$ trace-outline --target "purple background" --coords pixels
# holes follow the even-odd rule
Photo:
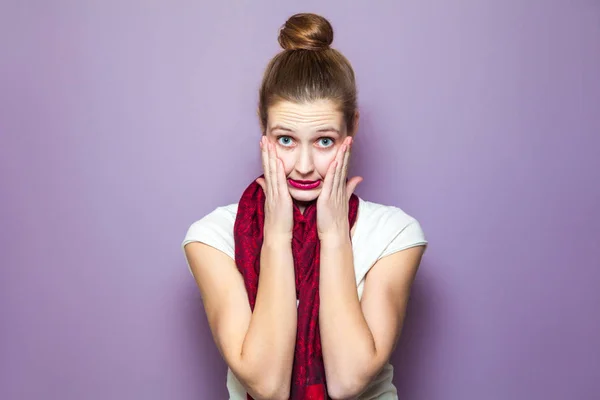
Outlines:
[[[213,343],[199,297],[179,246],[189,225],[215,207],[237,201],[244,187],[260,173],[258,151],[257,90],[263,69],[278,49],[277,29],[293,12],[312,11],[328,16],[335,29],[334,46],[349,56],[358,76],[362,117],[352,168],[366,179],[356,192],[366,199],[399,206],[420,220],[431,243],[414,287],[403,336],[393,358],[401,400],[600,399],[600,77],[600,2],[589,0],[355,2],[287,1],[4,1],[0,7],[0,399],[226,399],[225,368]]]

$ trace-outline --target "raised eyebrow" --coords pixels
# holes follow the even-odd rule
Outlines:
[[[271,128],[271,131],[278,130],[282,130],[288,132],[293,132],[293,130],[282,126],[280,125],[276,125]]]
[[[327,128],[323,128],[316,131],[320,133],[332,132],[338,135],[339,137],[340,133],[339,130],[336,129],[332,127],[325,127]]]

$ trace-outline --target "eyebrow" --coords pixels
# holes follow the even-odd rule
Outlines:
[[[289,132],[292,132],[292,130],[288,128],[284,127],[280,125],[276,125],[272,127],[271,130],[281,130]]]
[[[334,128],[335,127],[325,127],[320,129],[316,131],[319,132],[333,132],[339,135],[340,134],[339,130]]]
[[[341,135],[340,134],[339,130],[333,127],[326,127],[319,129],[316,131],[320,133],[327,132],[333,132],[337,134],[337,135]],[[289,128],[284,127],[280,125],[276,125],[271,128],[272,131],[276,130],[280,130],[288,132],[293,132],[293,130]]]

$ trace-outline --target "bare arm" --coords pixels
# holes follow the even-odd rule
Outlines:
[[[194,242],[185,246],[185,253],[201,293],[208,320],[215,343],[229,367],[251,396],[257,399],[285,399],[289,397],[296,333],[297,314],[293,260],[290,243],[265,241],[261,253],[261,267],[254,313],[251,312],[243,279],[232,259],[220,251],[202,243]]]
[[[411,286],[424,250],[422,246],[410,248],[390,255],[379,260],[371,269],[367,275],[362,299],[359,303],[355,280],[352,250],[350,239],[341,237],[339,241],[321,241],[320,305],[320,330],[329,395],[333,398],[338,399],[354,397],[364,390],[389,359],[401,330]]]

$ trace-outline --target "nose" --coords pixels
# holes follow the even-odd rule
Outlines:
[[[307,176],[312,174],[314,170],[314,163],[312,157],[312,153],[307,150],[303,149],[298,153],[300,153],[296,162],[295,168],[298,173],[303,176]]]

